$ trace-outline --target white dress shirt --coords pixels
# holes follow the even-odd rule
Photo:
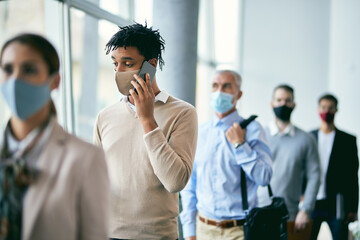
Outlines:
[[[155,96],[155,102],[160,101],[164,103],[166,103],[168,98],[169,98],[169,94],[165,91],[163,90]],[[132,111],[133,109],[136,113],[136,109],[135,105],[134,105],[129,101],[127,96],[123,96],[123,100],[131,107]]]
[[[329,132],[331,133],[326,134],[320,130],[318,132],[318,148],[320,160],[321,172],[321,183],[317,196],[317,200],[325,199],[326,197],[326,185],[325,187],[326,180],[326,176],[329,162],[335,136],[335,131]]]

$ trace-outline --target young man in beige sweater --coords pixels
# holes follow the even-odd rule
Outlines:
[[[174,240],[178,238],[177,225],[177,217],[179,212],[178,199],[178,192],[184,188],[191,175],[197,139],[197,114],[193,106],[171,96],[157,86],[156,78],[147,73],[145,79],[141,78],[138,74],[145,60],[156,68],[159,63],[160,70],[164,63],[161,53],[164,48],[164,41],[157,30],[138,24],[122,27],[110,40],[106,46],[107,54],[110,53],[114,64],[115,78],[119,91],[123,96],[120,101],[106,108],[100,112],[97,118],[94,134],[94,140],[96,144],[102,146],[105,152],[109,170],[111,189],[111,202],[110,239],[170,239]]]

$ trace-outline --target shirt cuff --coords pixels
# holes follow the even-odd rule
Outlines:
[[[253,160],[256,159],[256,154],[247,142],[246,142],[240,146],[236,149],[235,148],[236,161],[238,164],[241,163],[245,163]]]
[[[308,214],[310,214],[312,211],[309,206],[307,206],[303,204],[299,207],[300,212],[301,211],[303,211],[307,213]]]
[[[147,133],[143,136],[144,138],[144,139],[148,137],[150,135],[155,134],[153,133],[160,129],[160,127],[157,127],[151,131]]]
[[[186,238],[193,236],[196,236],[196,224],[186,224],[188,225],[183,225],[183,237]]]

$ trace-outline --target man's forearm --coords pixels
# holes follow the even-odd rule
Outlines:
[[[151,164],[154,169],[154,172],[164,186],[168,191],[173,193],[181,191],[185,186],[189,179],[191,175],[193,160],[192,155],[185,150],[183,150],[183,155],[182,157],[170,146],[162,132],[159,128],[150,132],[144,136],[145,143],[149,154]],[[187,145],[191,143],[189,143],[182,143]],[[190,148],[189,147],[183,147],[186,149]]]
[[[155,118],[150,118],[152,119],[142,119],[141,122],[144,133],[145,134],[146,134],[152,131],[158,127],[158,124],[156,123]]]

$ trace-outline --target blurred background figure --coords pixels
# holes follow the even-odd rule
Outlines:
[[[1,81],[1,92],[11,111],[11,116],[5,128],[2,132],[3,137],[0,148],[0,208],[1,224],[0,233],[1,239],[12,240],[23,239],[27,240],[64,239],[107,239],[109,185],[106,165],[103,151],[65,132],[57,122],[57,114],[50,95],[51,91],[57,89],[60,83],[59,66],[59,59],[55,48],[44,38],[38,35],[30,34],[21,34],[7,41],[3,46],[0,53]]]
[[[317,196],[315,208],[311,216],[314,220],[312,232],[312,239],[316,240],[322,222],[325,221],[329,226],[334,240],[348,239],[348,223],[357,220],[358,198],[359,187],[358,182],[358,169],[359,161],[356,141],[356,137],[338,129],[335,125],[335,116],[338,110],[338,101],[336,97],[330,94],[325,94],[320,97],[318,103],[318,111],[321,121],[319,128],[311,132],[317,140],[321,166],[321,184]]]
[[[243,227],[246,215],[243,206],[243,201],[241,193],[241,169],[245,172],[249,211],[257,205],[257,189],[259,185],[264,186],[268,185],[272,176],[271,155],[262,126],[256,121],[251,122],[244,130],[239,124],[245,119],[238,114],[236,107],[237,102],[242,97],[243,91],[241,90],[242,80],[239,74],[230,70],[220,70],[215,73],[211,82],[212,91],[210,104],[215,112],[214,119],[200,126],[193,172],[189,181],[185,188],[181,193],[183,210],[181,216],[185,240],[217,240],[244,239],[244,232]]]
[[[294,89],[288,85],[283,84],[276,87],[273,92],[273,97],[271,103],[275,118],[265,129],[268,139],[273,158],[273,176],[271,180],[271,186],[275,196],[280,196],[284,198],[289,212],[289,221],[295,221],[295,229],[300,230],[304,229],[309,224],[310,214],[314,207],[316,198],[316,194],[318,190],[320,182],[320,172],[319,159],[315,141],[311,135],[292,124],[291,120],[291,115],[296,105],[294,101]],[[304,195],[304,201],[299,208],[299,203],[302,192],[302,186],[304,175],[308,181]]]

